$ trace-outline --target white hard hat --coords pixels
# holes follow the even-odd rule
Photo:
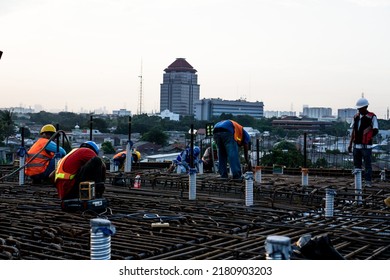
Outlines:
[[[356,103],[356,109],[358,109],[368,106],[369,104],[368,100],[364,98],[360,98]]]

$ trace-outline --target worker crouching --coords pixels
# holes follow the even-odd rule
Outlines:
[[[102,159],[98,155],[100,150],[94,141],[88,141],[81,144],[79,148],[73,149],[70,153],[60,160],[56,169],[52,174],[54,178],[54,183],[58,193],[59,198],[62,200],[66,200],[79,198],[79,186],[81,182],[89,181],[95,183],[95,194],[96,198],[101,198],[105,189],[104,184],[106,177],[106,167]]]

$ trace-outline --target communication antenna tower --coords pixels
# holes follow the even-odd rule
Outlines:
[[[143,98],[142,93],[143,95],[143,86],[142,82],[143,84],[142,68],[142,59],[141,62],[141,72],[139,76],[138,77],[140,78],[140,82],[139,97],[139,103],[138,114],[142,114],[142,109],[143,103],[142,105],[143,101],[142,103]]]

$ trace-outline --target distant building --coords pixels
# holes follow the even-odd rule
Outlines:
[[[263,109],[264,107],[263,102],[255,101],[257,102],[249,102],[245,100],[234,100],[236,101],[228,100],[223,100],[218,98],[216,99],[203,99],[195,102],[195,118],[199,120],[209,120],[213,117],[219,117],[223,113],[228,114],[232,114],[233,116],[244,115],[248,115],[258,119],[263,117]]]
[[[160,113],[160,117],[163,119],[167,118],[172,121],[179,121],[180,117],[180,116],[181,115],[177,114],[171,112],[167,109],[165,110]]]
[[[122,116],[131,116],[131,111],[124,109],[121,109],[117,110],[113,110],[112,113],[113,115]]]
[[[331,108],[321,107],[310,107],[306,105],[304,105],[303,108],[302,117],[315,118],[320,119],[320,118],[332,116],[332,110]]]
[[[264,111],[264,117],[266,118],[270,118],[274,117],[278,118],[286,116],[293,116],[293,117],[297,115],[296,112],[290,111]]]
[[[332,122],[323,121],[319,121],[315,119],[309,119],[294,117],[286,117],[281,119],[273,120],[272,123],[272,127],[276,128],[280,128],[284,130],[299,130],[309,132],[317,132],[324,128],[332,126]]]
[[[350,123],[352,122],[353,116],[357,113],[357,109],[353,108],[346,108],[342,109],[338,109],[338,113],[337,115],[339,120],[346,121]]]
[[[16,107],[9,107],[7,108],[0,108],[1,111],[9,111],[13,113],[14,114],[18,115],[22,115],[32,113],[34,113],[34,109],[30,108]]]
[[[196,70],[183,58],[178,58],[164,70],[163,78],[163,82],[160,86],[160,112],[167,110],[174,113],[185,116],[194,116],[194,103],[199,100],[200,92],[200,85],[198,84]]]

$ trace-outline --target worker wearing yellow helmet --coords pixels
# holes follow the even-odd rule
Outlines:
[[[135,163],[139,162],[141,158],[141,154],[138,150],[134,149],[133,148],[132,155],[133,163]]]
[[[32,180],[34,184],[39,184],[43,180],[48,179],[51,172],[54,171],[55,165],[55,155],[57,151],[57,144],[53,141],[48,141],[56,132],[56,128],[51,124],[46,124],[41,128],[40,133],[40,137],[31,147],[28,151],[27,155],[25,171],[25,175],[29,176]],[[66,156],[66,151],[61,147],[59,147],[59,151],[60,157]]]
[[[113,156],[114,165],[117,166],[119,170],[123,170],[124,168],[124,164],[126,157],[126,151],[121,151],[119,152]],[[141,156],[140,152],[134,149],[132,151],[132,163],[136,163],[140,160]]]

